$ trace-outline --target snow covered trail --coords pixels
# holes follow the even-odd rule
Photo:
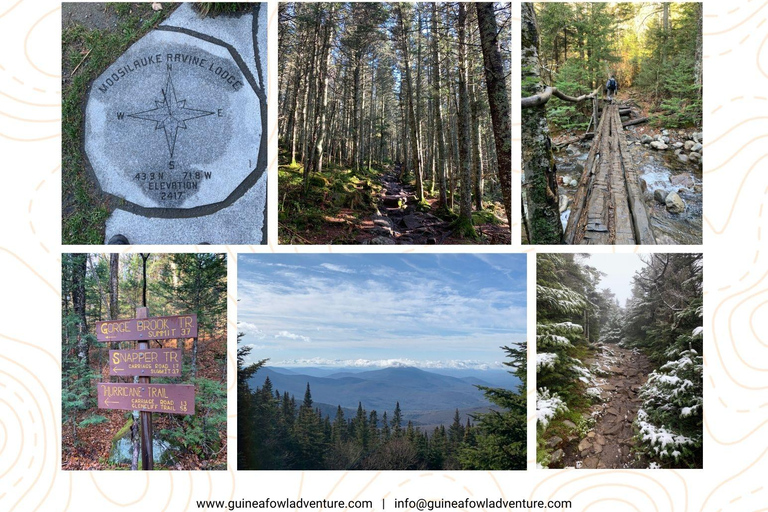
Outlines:
[[[639,388],[646,382],[652,367],[647,357],[638,351],[626,349],[605,343],[598,352],[594,366],[598,372],[605,376],[597,378],[597,387],[600,391],[602,402],[591,407],[590,412],[595,421],[594,427],[579,440],[578,445],[574,442],[565,450],[564,465],[567,467],[616,469],[646,467],[644,461],[637,460],[631,450],[635,443],[633,439],[634,431],[632,425],[642,402],[638,395]]]

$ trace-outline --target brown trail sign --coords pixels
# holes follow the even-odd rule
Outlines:
[[[99,408],[140,411],[142,469],[153,470],[152,429],[152,412],[163,413],[195,415],[195,389],[193,385],[181,384],[150,384],[150,376],[181,377],[182,349],[149,349],[149,340],[196,338],[198,334],[196,314],[161,317],[148,317],[148,307],[136,308],[136,319],[101,321],[96,323],[97,341],[104,342],[138,341],[138,350],[110,350],[110,375],[127,376],[138,376],[138,383],[117,383],[109,382],[97,384]],[[144,302],[146,302],[146,277],[144,284]],[[146,257],[142,255],[145,266],[144,271],[146,276]]]
[[[150,412],[193,415],[195,410],[195,390],[193,385],[177,384],[121,383],[107,383],[97,383],[98,395],[98,407],[106,409],[135,410]]]
[[[102,342],[136,341],[187,338],[197,337],[198,333],[197,316],[193,315],[185,315],[162,317],[138,318],[119,320],[102,321],[96,322],[96,329],[97,341]]]
[[[146,349],[144,350],[109,350],[109,375],[126,376],[142,376],[151,377],[155,376],[166,377],[181,377],[182,361],[182,349]]]

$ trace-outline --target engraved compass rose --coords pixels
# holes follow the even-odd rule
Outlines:
[[[186,121],[215,114],[213,112],[190,108],[186,107],[186,99],[178,100],[172,80],[172,68],[170,63],[167,68],[168,72],[165,87],[161,89],[163,100],[159,101],[155,100],[155,108],[131,114],[125,114],[129,117],[155,122],[155,130],[164,129],[170,157],[173,158],[176,139],[179,128],[187,129]]]

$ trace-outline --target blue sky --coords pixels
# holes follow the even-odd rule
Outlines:
[[[269,358],[273,366],[347,366],[376,367],[404,364],[425,368],[446,367],[499,368],[504,356],[499,347],[526,340],[526,255],[515,254],[240,254],[238,260],[238,330],[245,333],[242,343],[252,346],[251,360]]]

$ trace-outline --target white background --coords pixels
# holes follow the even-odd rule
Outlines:
[[[768,256],[762,234],[768,178],[767,150],[768,128],[768,6],[767,0],[705,1],[705,109],[704,190],[705,214],[703,247],[650,248],[677,251],[703,250],[705,254],[705,469],[680,471],[538,471],[533,469],[535,410],[529,403],[529,471],[519,472],[236,472],[235,338],[236,330],[236,252],[331,251],[331,247],[301,248],[278,247],[276,241],[277,214],[276,195],[277,2],[269,1],[269,195],[269,244],[265,246],[199,247],[229,253],[229,470],[225,472],[61,472],[60,467],[60,252],[94,251],[94,247],[60,247],[61,188],[60,149],[60,64],[61,4],[48,0],[0,0],[0,209],[0,268],[2,272],[0,332],[0,510],[193,510],[195,499],[284,498],[373,499],[378,511],[383,497],[572,499],[577,511],[767,511],[768,391]],[[509,247],[388,247],[393,252],[459,251],[500,252],[533,250],[515,245]],[[520,162],[519,109],[513,108],[513,162]],[[513,2],[513,54],[519,50],[519,2]],[[529,255],[529,333],[534,324],[532,259]],[[515,165],[513,184],[513,213],[519,218],[519,167]],[[513,57],[512,99],[519,98],[519,61]],[[594,252],[637,251],[635,247],[605,248]],[[513,226],[513,242],[520,239],[518,221]],[[165,252],[194,250],[199,248],[168,247]],[[364,251],[360,248],[336,248],[332,251]]]

